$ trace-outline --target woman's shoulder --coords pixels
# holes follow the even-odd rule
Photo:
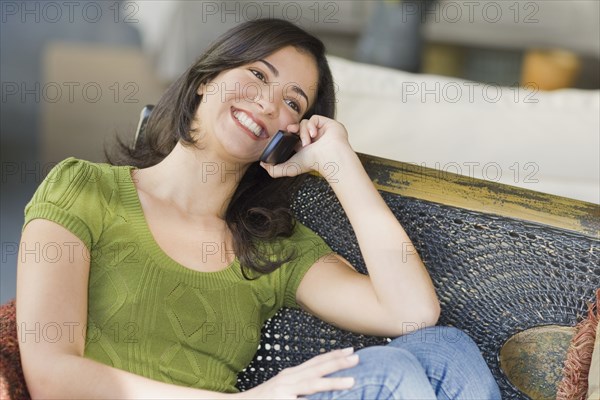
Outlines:
[[[33,206],[44,204],[50,204],[66,210],[75,209],[85,209],[91,212],[97,212],[105,208],[113,194],[118,191],[119,181],[125,179],[123,175],[129,171],[128,167],[119,167],[104,163],[93,162],[69,156],[52,167],[39,185],[25,209],[26,214]]]
[[[294,227],[293,232],[290,238],[290,240],[295,242],[302,241],[302,242],[307,241],[312,242],[310,241],[316,242],[315,241],[320,243],[323,239],[312,229],[302,222],[295,218],[294,219]]]
[[[66,158],[53,165],[48,174],[57,173],[70,172],[69,176],[76,175],[84,171],[88,173],[98,175],[107,173],[119,167],[103,162],[95,162],[71,156],[71,157]]]
[[[76,190],[90,189],[96,187],[114,187],[118,182],[118,180],[124,171],[125,167],[119,167],[101,162],[94,162],[74,157],[69,157],[59,162],[52,167],[42,182],[40,186],[50,186],[53,190],[60,191],[65,189]]]
[[[42,181],[25,207],[23,230],[30,220],[38,218],[51,220],[64,226],[76,235],[90,248],[97,240],[103,230],[103,216],[107,211],[112,197],[118,182],[115,178],[115,167],[104,163],[97,163],[73,157],[69,157],[54,165]]]
[[[279,241],[277,249],[286,253],[291,251],[295,258],[303,258],[315,252],[320,253],[332,251],[325,239],[306,224],[295,218],[294,219],[294,227],[292,233],[289,237],[283,238]]]
[[[275,290],[278,294],[280,306],[296,308],[300,307],[296,302],[296,291],[305,273],[323,256],[333,251],[327,243],[325,239],[304,223],[294,218],[295,225],[291,235],[280,242],[281,246],[277,248],[281,256],[286,257],[291,256],[291,260],[280,267],[272,273]]]

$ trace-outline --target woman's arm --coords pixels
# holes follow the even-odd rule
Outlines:
[[[361,333],[385,336],[397,336],[412,330],[436,324],[440,310],[439,304],[432,282],[426,269],[407,234],[374,186],[356,154],[349,145],[345,128],[335,120],[316,115],[309,120],[303,120],[299,126],[289,126],[288,131],[299,132],[304,146],[289,162],[300,164],[302,168],[289,168],[284,164],[266,167],[273,177],[284,176],[286,171],[315,169],[329,182],[351,223],[370,276],[357,273],[351,265],[339,255],[325,256],[316,262],[305,275],[297,291],[298,303],[315,315],[339,327]]]

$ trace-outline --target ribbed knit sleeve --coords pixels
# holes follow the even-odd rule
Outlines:
[[[63,226],[75,235],[91,250],[94,244],[98,239],[102,230],[103,205],[99,188],[102,172],[98,165],[71,157],[62,161],[52,168],[42,182],[25,208],[23,229],[32,220],[40,218],[50,220]]]
[[[281,282],[285,282],[285,287],[283,301],[283,307],[300,308],[296,301],[296,291],[305,274],[316,261],[323,256],[333,251],[327,243],[318,235],[312,230],[296,220],[296,227],[294,233],[286,245],[292,247],[297,253],[297,257],[286,265],[279,269],[282,276]]]

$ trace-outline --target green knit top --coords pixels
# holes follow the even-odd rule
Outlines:
[[[296,290],[305,273],[316,260],[333,250],[315,233],[297,220],[291,237],[278,239],[265,248],[271,255],[291,251],[297,256],[273,272],[252,280],[244,279],[237,257],[227,268],[214,272],[202,272],[190,269],[173,260],[156,243],[147,224],[131,174],[132,166],[114,166],[103,163],[94,163],[70,157],[53,167],[38,188],[25,209],[24,227],[31,220],[41,218],[53,221],[65,227],[82,241],[91,254],[88,293],[88,314],[85,356],[105,364],[159,381],[221,392],[236,392],[236,375],[247,366],[257,352],[262,325],[282,307],[298,307],[295,298]]]

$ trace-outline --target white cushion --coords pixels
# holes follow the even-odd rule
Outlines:
[[[434,168],[440,171],[446,171],[600,204],[600,92],[573,89],[545,92],[522,88],[498,87],[447,77],[411,73],[360,63],[329,55],[329,60],[337,90],[337,118],[348,130],[351,145],[355,151]]]

